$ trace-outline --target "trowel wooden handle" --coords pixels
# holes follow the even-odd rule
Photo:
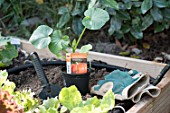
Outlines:
[[[41,81],[42,87],[48,86],[49,84],[49,82],[46,76],[40,61],[38,54],[36,52],[32,52],[31,55],[31,59],[36,72],[40,81]]]

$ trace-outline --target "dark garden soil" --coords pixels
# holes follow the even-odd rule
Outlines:
[[[110,37],[107,39],[104,34],[98,34],[98,32],[86,34],[82,41],[81,45],[91,43],[93,46],[93,51],[112,54],[116,55],[120,55],[129,57],[138,58],[146,60],[153,61],[168,63],[170,60],[170,29],[162,33],[158,33],[153,35],[153,33],[146,33],[143,40],[141,41],[136,41],[132,43],[130,42],[126,42],[126,40],[116,40],[116,42],[114,37]],[[37,96],[41,90],[40,81],[39,81],[35,71],[33,68],[28,68],[28,69],[9,76],[9,80],[13,81],[17,84],[16,90],[18,90],[31,89],[36,95]],[[47,67],[43,67],[48,79],[51,84],[55,84],[56,83],[60,85],[62,87],[64,87],[62,75],[62,70],[63,66],[45,66]],[[90,89],[93,85],[97,84],[97,81],[103,79],[103,76],[108,73],[106,69],[102,68],[104,69],[96,70],[94,69],[90,76],[90,80],[89,87]],[[29,58],[29,54],[25,53],[24,53],[20,51],[19,54],[18,58],[17,58],[13,60],[13,65],[10,67],[16,67],[22,65],[20,64],[28,63],[30,62]],[[126,111],[134,105],[130,100],[124,101],[120,101],[116,100],[116,104],[119,105],[123,106],[126,110]],[[83,100],[95,95],[88,94],[84,96],[83,95]],[[119,111],[115,109],[115,110],[109,112],[112,113],[120,113],[120,111]],[[57,60],[54,58],[50,58],[52,59],[41,59],[44,60]],[[125,54],[120,54],[121,52],[125,52]],[[126,52],[128,53],[130,54],[126,54]]]
[[[25,90],[31,89],[31,91],[35,92],[36,96],[36,98],[41,90],[40,82],[38,78],[34,69],[35,68],[29,68],[27,69],[14,74],[10,74],[8,78],[10,80],[14,82],[15,82],[16,86],[16,90]],[[56,83],[60,85],[62,87],[64,87],[62,75],[62,72],[63,66],[56,66],[52,65],[54,66],[43,66],[43,68],[48,79],[51,85]],[[97,70],[94,69],[91,73],[90,78],[89,88],[93,87],[92,86],[97,84],[97,81],[103,79],[103,76],[107,74],[108,73],[104,67],[103,69]],[[29,58],[29,54],[22,54],[24,53],[20,51],[19,53],[19,57],[13,60],[14,64],[13,67],[16,67],[22,65],[20,64],[28,63],[30,62]],[[131,100],[125,101],[120,101],[116,100],[116,105],[120,105],[124,107],[127,110],[133,106],[135,104],[130,101]],[[109,113],[122,113],[117,109],[113,109],[115,110],[109,111]],[[87,94],[81,98],[86,99],[95,95]],[[48,59],[40,59],[45,61]],[[101,98],[99,95],[98,98]],[[53,60],[55,60],[54,58]]]

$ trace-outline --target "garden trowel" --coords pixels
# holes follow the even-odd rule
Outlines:
[[[42,99],[47,99],[48,96],[49,98],[58,96],[61,89],[59,85],[57,84],[49,84],[49,82],[45,74],[38,55],[36,52],[32,52],[31,55],[31,59],[36,72],[41,83],[42,88],[43,88],[41,92],[39,93],[39,97]]]

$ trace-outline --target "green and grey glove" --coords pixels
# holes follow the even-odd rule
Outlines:
[[[145,88],[149,83],[149,75],[140,73],[134,70],[128,71],[130,72],[125,72],[118,70],[114,70],[114,71],[106,75],[105,74],[104,80],[102,80],[98,81],[98,84],[93,86],[91,89],[91,93],[103,96],[108,90],[112,89],[115,95],[115,98],[119,100],[124,100],[131,99]]]

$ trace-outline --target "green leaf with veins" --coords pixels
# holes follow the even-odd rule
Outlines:
[[[51,42],[48,47],[49,47],[50,51],[58,56],[59,56],[59,55],[63,49],[65,52],[66,50],[67,49],[70,42],[70,38],[66,35],[63,36],[60,30],[55,30],[52,35],[51,38]]]
[[[38,49],[42,49],[48,47],[49,44],[51,40],[50,35],[52,34],[53,30],[52,28],[47,26],[48,25],[40,25],[33,33],[30,38],[29,41],[31,43]]]
[[[90,44],[86,44],[88,45],[85,45],[81,47],[79,52],[81,53],[85,53],[90,52],[88,51],[92,49],[92,45]]]
[[[59,96],[59,100],[61,104],[69,109],[70,111],[74,108],[81,106],[82,102],[81,94],[80,93],[77,88],[73,85],[73,86],[68,87],[70,88],[62,88],[62,90],[60,92]]]
[[[87,28],[91,30],[97,30],[104,26],[104,25],[109,19],[109,15],[105,10],[98,8],[91,8],[87,10],[86,10],[84,14],[85,16],[82,21],[83,25]]]

